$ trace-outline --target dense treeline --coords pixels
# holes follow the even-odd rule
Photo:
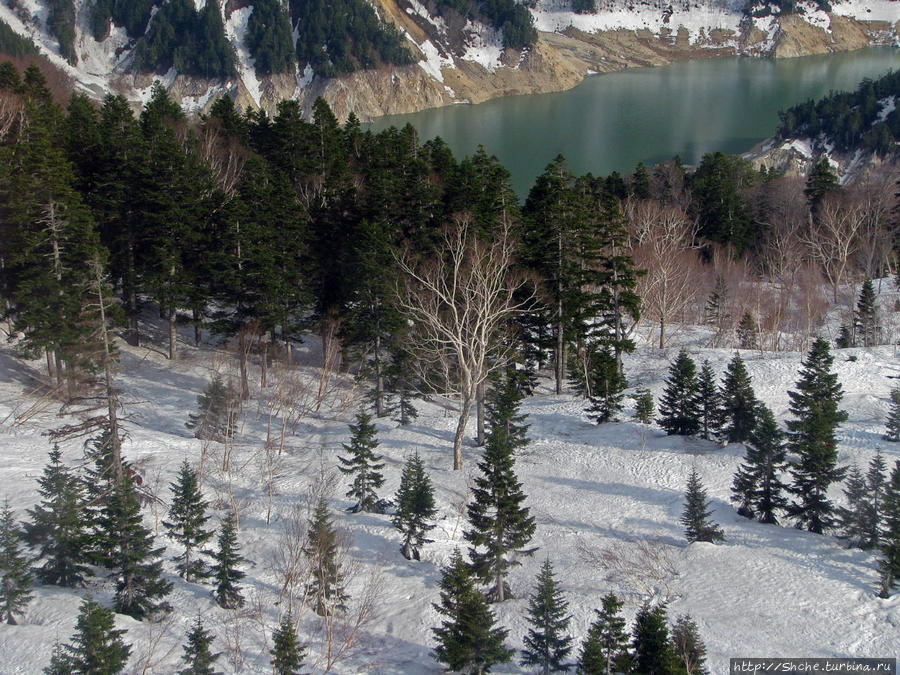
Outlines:
[[[236,75],[234,50],[226,38],[220,10],[217,1],[208,0],[200,11],[196,10],[193,0],[169,0],[154,16],[146,35],[138,44],[135,55],[135,66],[139,71],[164,73],[173,67],[180,73],[207,78],[218,78]]]
[[[884,100],[900,100],[900,71],[895,71],[876,80],[864,79],[855,92],[833,92],[818,101],[809,100],[779,113],[781,123],[777,132],[782,138],[797,137],[809,137],[815,139],[822,136],[838,150],[845,151],[862,148],[886,157],[896,151],[896,145],[900,136],[900,111],[896,107],[884,106]]]
[[[806,10],[795,0],[747,0],[743,10],[745,14],[755,17],[763,17],[773,15],[786,15],[796,13],[802,13]],[[827,12],[831,11],[831,3],[827,0],[815,0],[815,4],[818,9]]]
[[[15,58],[22,58],[26,56],[38,54],[38,50],[31,39],[20,36],[4,22],[0,19],[0,54]]]
[[[49,30],[58,40],[61,55],[71,64],[77,64],[77,56],[75,50],[75,7],[74,0],[49,0],[48,5],[49,12],[47,23]]]
[[[413,63],[412,57],[404,45],[404,39],[393,25],[382,22],[372,7],[362,0],[290,0],[291,18],[298,31],[296,50],[300,65],[309,64],[318,75],[332,77],[361,69],[368,69],[383,64],[407,65]]]
[[[537,39],[537,34],[532,17],[525,4],[520,4],[513,0],[438,0],[438,7],[439,11],[451,10],[466,16],[480,19],[502,31],[503,35],[504,47],[511,48],[523,48],[534,44]]]
[[[115,25],[124,27],[129,37],[135,39],[144,35],[154,7],[160,4],[159,0],[98,0],[91,6],[90,15],[90,24],[94,37],[99,41],[104,39],[109,35],[110,22]]]
[[[292,72],[296,61],[290,18],[287,8],[280,0],[255,0],[252,12],[247,22],[246,44],[251,55],[255,60],[255,70],[260,75],[268,75],[275,73]]]

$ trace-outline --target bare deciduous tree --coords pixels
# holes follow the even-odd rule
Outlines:
[[[865,213],[860,203],[856,200],[841,196],[829,196],[822,199],[815,219],[811,220],[809,229],[804,237],[804,241],[813,259],[820,264],[825,275],[831,285],[834,304],[839,301],[839,289],[844,280],[853,257],[859,247],[859,235],[865,219]]]
[[[398,257],[397,262],[406,280],[405,288],[398,293],[400,308],[412,325],[411,346],[418,357],[423,379],[442,391],[459,395],[460,404],[453,448],[453,466],[456,471],[462,467],[462,442],[472,407],[481,384],[485,382],[493,370],[503,366],[511,348],[498,338],[512,317],[524,311],[532,302],[533,293],[523,292],[527,279],[513,272],[514,242],[507,227],[497,232],[493,241],[484,241],[473,232],[466,216],[458,216],[451,227],[445,230],[433,258],[418,260],[408,251]]]
[[[676,549],[657,538],[644,537],[633,541],[621,542],[614,546],[607,546],[597,550],[580,541],[576,545],[576,549],[581,559],[590,564],[595,565],[606,572],[606,580],[629,589],[631,594],[636,596],[642,601],[658,599],[665,604],[680,596],[675,585],[675,579],[680,575],[676,559]]]
[[[697,257],[694,245],[696,226],[681,209],[651,200],[630,201],[626,206],[626,213],[631,224],[634,249],[632,254],[637,267],[648,271],[638,282],[637,292],[642,297],[642,313],[656,321],[659,331],[659,348],[665,348],[667,324],[686,310],[694,300],[697,290],[693,275],[697,265]]]

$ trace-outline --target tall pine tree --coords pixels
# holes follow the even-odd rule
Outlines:
[[[301,675],[300,668],[303,664],[305,648],[300,644],[292,616],[289,612],[283,617],[279,626],[273,633],[273,647],[270,651],[271,657],[271,662],[275,675]]]
[[[797,520],[797,526],[819,534],[835,526],[834,507],[827,496],[828,486],[844,477],[846,469],[837,467],[837,445],[835,435],[837,426],[847,420],[847,413],[838,409],[843,394],[836,375],[830,372],[833,359],[826,341],[818,337],[803,364],[795,391],[789,391],[790,410],[795,419],[787,421],[789,447],[799,458],[792,463],[793,484],[788,489],[796,498],[787,508],[789,514]]]
[[[881,581],[880,596],[885,598],[890,596],[896,586],[900,586],[900,460],[896,460],[890,478],[885,489],[883,509],[884,516],[881,531],[881,539],[880,550],[882,557],[878,564]]]
[[[746,442],[750,437],[756,422],[756,409],[757,403],[751,383],[751,379],[739,354],[735,354],[727,367],[720,394],[722,415],[725,422],[725,436],[728,442]]]
[[[700,407],[698,397],[698,384],[696,374],[696,365],[683,348],[670,367],[665,389],[659,407],[660,416],[659,422],[669,435],[695,435],[700,429]]]
[[[361,410],[357,415],[355,424],[349,425],[351,437],[350,443],[341,445],[349,457],[338,457],[341,464],[338,468],[342,473],[352,476],[353,480],[351,488],[346,494],[357,502],[347,510],[351,512],[368,512],[383,513],[387,505],[385,501],[378,498],[375,490],[383,485],[384,479],[380,471],[384,467],[384,463],[380,461],[381,457],[375,455],[374,451],[378,444],[375,426],[372,422],[371,416]]]
[[[184,653],[181,658],[186,667],[179,671],[179,675],[219,675],[214,669],[213,665],[220,655],[219,653],[212,654],[210,647],[214,640],[213,635],[204,628],[199,615],[187,636],[187,644],[183,646]]]
[[[122,637],[126,631],[114,629],[114,613],[98,604],[89,597],[83,600],[79,610],[75,633],[70,644],[65,645],[54,654],[51,668],[55,666],[58,670],[50,672],[90,675],[117,675],[123,672],[132,648],[123,642]]]
[[[626,629],[626,620],[619,614],[624,604],[613,592],[603,596],[601,608],[595,611],[597,616],[589,629],[581,650],[577,666],[579,675],[608,675],[621,672],[631,672],[631,659],[628,648],[629,638]]]
[[[548,557],[542,566],[538,575],[534,593],[529,598],[529,614],[527,618],[532,627],[523,638],[525,647],[522,651],[521,666],[539,666],[543,675],[568,670],[565,660],[572,649],[571,645],[573,638],[567,634],[568,623],[571,617],[566,615],[568,604],[563,598],[553,573],[553,568]]]
[[[685,505],[680,522],[685,526],[685,535],[689,543],[698,541],[714,543],[724,540],[724,535],[719,526],[709,520],[711,513],[706,491],[701,482],[698,472],[693,468],[689,477],[685,497]]]
[[[720,393],[715,381],[715,374],[707,359],[703,361],[697,380],[697,396],[699,405],[700,421],[700,437],[709,440],[716,440],[721,429],[722,419],[722,413]]]
[[[238,541],[236,520],[233,512],[229,512],[221,526],[218,537],[218,547],[214,557],[214,563],[211,570],[211,575],[216,584],[214,595],[218,604],[227,609],[233,609],[243,605],[244,599],[237,584],[246,574],[238,568],[245,560],[240,554]]]
[[[645,604],[637,613],[632,631],[633,661],[633,672],[643,675],[677,675],[678,671],[674,648],[669,638],[666,609],[665,605],[654,607]]]
[[[306,590],[307,597],[311,599],[316,612],[319,616],[327,616],[344,609],[347,596],[344,591],[344,579],[338,555],[339,551],[339,534],[332,523],[324,497],[320,497],[309,522],[306,545],[304,551],[310,564],[310,581]]]
[[[9,507],[8,500],[5,500],[0,519],[0,620],[10,624],[16,624],[15,615],[21,615],[32,597],[31,588],[33,577],[29,568],[29,561],[21,549],[22,534],[14,519],[13,513]]]
[[[176,482],[171,484],[172,500],[169,511],[169,521],[162,521],[171,537],[185,548],[184,553],[176,557],[176,569],[187,582],[203,578],[208,574],[207,565],[199,556],[201,548],[212,536],[213,532],[204,528],[210,516],[206,514],[207,503],[203,498],[200,490],[199,481],[196,473],[185,460],[180,467]],[[198,556],[195,560],[192,555],[196,552]]]
[[[882,344],[882,336],[883,330],[881,324],[880,313],[876,301],[876,295],[871,278],[866,278],[860,292],[854,317],[854,331],[857,345],[866,348]]]
[[[774,524],[778,522],[776,512],[783,510],[787,506],[787,501],[783,494],[784,486],[779,475],[786,469],[784,435],[779,428],[771,410],[763,404],[759,404],[756,424],[748,441],[745,459],[735,476],[732,500],[740,503],[746,512],[737,511],[747,517],[756,517],[760,522]]]
[[[435,525],[430,522],[438,511],[435,507],[433,487],[417,451],[406,460],[401,476],[400,485],[395,497],[396,511],[392,517],[393,524],[401,533],[403,540],[401,551],[406,559],[420,560],[420,548],[423,544],[432,542],[424,537]]]

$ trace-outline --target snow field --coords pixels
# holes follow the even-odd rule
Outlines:
[[[725,673],[729,656],[896,656],[900,637],[900,596],[876,598],[875,554],[843,548],[836,538],[751,522],[738,516],[729,500],[732,476],[743,457],[743,447],[665,435],[658,427],[634,423],[630,398],[619,422],[596,426],[583,414],[583,402],[572,395],[552,396],[548,378],[542,376],[538,395],[524,401],[531,444],[517,456],[516,471],[537,521],[536,554],[512,570],[509,581],[516,598],[493,608],[501,624],[510,630],[509,645],[520,649],[526,629],[527,598],[541,563],[549,555],[570,606],[576,653],[603,595],[611,590],[628,599],[625,614],[631,622],[643,598],[621,580],[614,581],[584,554],[608,549],[625,554],[649,538],[665,553],[678,573],[670,578],[670,619],[687,612],[695,618],[708,648],[710,673]],[[271,633],[279,619],[278,542],[294,508],[304,514],[308,496],[321,482],[321,466],[333,471],[359,398],[306,415],[286,442],[270,523],[266,523],[267,499],[261,468],[267,421],[255,384],[232,451],[230,476],[220,472],[221,446],[214,448],[207,460],[203,487],[216,526],[227,510],[229,477],[241,516],[241,552],[249,561],[243,587],[248,606],[241,614],[216,607],[209,586],[185,583],[173,573],[176,548],[161,534],[156,543],[167,546],[164,570],[176,589],[168,599],[175,612],[158,624],[116,616],[133,650],[128,672],[169,673],[176,671],[187,631],[198,614],[217,637],[213,650],[225,652],[216,666],[226,672],[267,673]],[[439,572],[457,546],[464,551],[465,503],[480,451],[467,442],[463,471],[450,471],[454,414],[435,401],[417,403],[420,417],[405,429],[386,419],[377,421],[386,482],[380,493],[389,499],[397,489],[404,456],[417,449],[436,488],[437,525],[419,563],[406,561],[399,553],[399,538],[387,515],[346,514],[348,479],[339,475],[329,501],[335,522],[352,533],[351,557],[359,569],[347,585],[351,596],[358,595],[370,573],[379,573],[379,611],[376,620],[364,628],[352,652],[332,669],[337,673],[440,673],[431,653]],[[198,464],[202,444],[183,426],[214,369],[227,362],[210,348],[182,347],[177,364],[168,363],[158,345],[144,350],[122,345],[118,386],[122,389],[128,435],[123,452],[163,502],[145,508],[145,525],[154,528],[165,513],[172,481],[183,458]],[[51,447],[43,432],[72,420],[57,418],[54,406],[39,412],[32,392],[41,377],[42,362],[19,362],[5,343],[0,349],[0,496],[7,498],[20,521],[37,501],[36,486]],[[880,446],[889,467],[900,457],[900,448],[881,439],[889,392],[900,372],[892,347],[834,351],[849,420],[839,431],[840,463],[866,465]],[[88,592],[108,606],[115,590],[111,581],[97,576],[85,590],[39,586],[19,626],[0,625],[0,673],[38,673],[48,664],[53,642],[70,640],[81,598]],[[706,348],[703,329],[690,329],[663,351],[643,344],[624,363],[630,384],[649,388],[658,402],[670,362],[683,344],[698,364],[708,358],[720,377],[734,351]],[[782,424],[803,354],[742,352],[758,398],[769,404]],[[686,543],[679,523],[687,474],[696,465],[727,538],[723,544]],[[301,639],[310,644],[307,668],[324,651],[320,620],[307,609],[300,622]],[[82,462],[82,442],[63,443],[63,458],[70,466]],[[229,658],[229,647],[240,641],[243,659],[236,668]],[[318,359],[313,342],[299,355],[311,364]],[[515,662],[493,669],[497,673],[524,672]],[[841,486],[832,486],[831,497],[842,502]],[[309,366],[304,371],[310,381],[319,373]],[[321,659],[313,672],[324,672]]]

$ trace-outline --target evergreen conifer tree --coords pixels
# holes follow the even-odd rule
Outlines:
[[[204,392],[197,396],[198,412],[189,414],[189,421],[184,425],[189,429],[194,430],[196,438],[210,440],[223,443],[235,433],[236,413],[234,409],[234,393],[229,386],[224,383],[220,375],[216,373]]]
[[[697,381],[697,396],[699,405],[700,421],[700,437],[709,440],[716,440],[720,431],[722,412],[719,391],[715,381],[715,374],[707,359],[703,361]]]
[[[7,499],[5,500],[0,519],[0,620],[10,624],[17,624],[15,616],[21,614],[31,599],[31,587],[33,578],[29,568],[29,562],[21,548],[22,533],[15,521]]]
[[[721,390],[721,405],[722,415],[726,425],[724,431],[727,442],[746,442],[750,437],[756,424],[757,404],[750,377],[740,356],[736,353],[727,367]]]
[[[140,505],[134,487],[133,480],[126,474],[121,484],[116,487],[101,510],[97,525],[110,548],[106,552],[106,559],[117,574],[117,586],[115,602],[115,611],[140,619],[158,612],[170,611],[171,607],[162,599],[171,592],[173,585],[162,578],[162,563],[159,558],[165,547],[153,548],[153,534],[143,525]]]
[[[627,382],[618,365],[614,355],[608,347],[604,347],[597,352],[589,375],[591,382],[589,400],[590,404],[587,408],[588,415],[598,424],[615,420],[616,413],[620,411],[622,406],[623,392],[627,386]]]
[[[213,665],[220,655],[219,653],[214,654],[209,650],[214,639],[211,633],[204,628],[199,615],[187,636],[188,643],[183,646],[184,653],[181,658],[186,667],[179,671],[179,675],[217,675],[218,671],[214,670]]]
[[[837,192],[840,188],[837,176],[831,169],[827,158],[823,157],[814,165],[807,178],[806,187],[804,191],[808,201],[810,208],[814,215],[817,214],[819,206],[823,198],[830,193]]]
[[[738,342],[741,349],[751,350],[759,348],[758,335],[758,326],[756,320],[750,311],[746,311],[739,323],[737,329]]]
[[[883,330],[881,325],[880,314],[876,301],[876,295],[871,278],[866,278],[860,291],[854,316],[856,345],[867,348],[881,344]]]
[[[193,559],[192,554],[199,554],[201,547],[212,537],[213,531],[203,529],[210,516],[206,514],[207,502],[203,499],[197,475],[185,459],[180,468],[176,481],[170,485],[173,494],[169,512],[169,521],[162,521],[171,537],[185,548],[184,553],[174,558],[177,562],[176,568],[186,581],[198,580],[208,575],[207,564],[200,558]]]
[[[718,333],[722,333],[730,318],[726,305],[728,298],[728,289],[726,280],[722,274],[717,274],[715,285],[706,302],[704,310],[704,319],[707,324],[715,327]]]
[[[670,367],[665,389],[659,407],[660,415],[659,422],[669,435],[694,435],[700,430],[700,410],[698,396],[698,386],[696,374],[696,365],[683,348]]]
[[[885,488],[883,504],[883,524],[881,528],[881,535],[880,550],[882,557],[878,564],[881,578],[880,596],[884,598],[888,597],[896,586],[900,585],[900,460],[897,460],[891,472],[890,478]]]
[[[789,447],[799,458],[792,464],[793,483],[788,490],[795,495],[795,501],[788,505],[788,513],[797,519],[797,526],[820,534],[834,526],[834,508],[827,496],[828,487],[834,482],[842,479],[847,469],[837,467],[836,427],[847,419],[847,413],[837,409],[843,393],[836,375],[830,372],[833,359],[826,341],[820,338],[815,341],[802,367],[796,391],[789,391],[790,409],[795,419],[788,421]]]
[[[890,409],[886,423],[886,433],[885,437],[887,441],[896,442],[900,441],[900,388],[893,388],[890,393]]]
[[[740,467],[735,477],[732,500],[746,506],[746,513],[738,512],[747,517],[756,517],[761,523],[778,524],[776,512],[784,509],[788,501],[783,495],[784,486],[781,481],[780,474],[786,467],[784,440],[784,435],[779,428],[771,410],[763,404],[759,404],[757,422],[747,444],[745,461]]]
[[[569,666],[564,662],[571,650],[572,637],[566,633],[570,617],[566,615],[568,604],[563,598],[553,573],[553,567],[548,558],[542,566],[538,575],[534,593],[529,598],[529,615],[527,619],[532,626],[523,639],[525,647],[522,651],[521,666],[539,666],[543,675],[555,672],[568,670]]]
[[[218,604],[227,609],[233,609],[243,605],[244,599],[237,584],[246,574],[237,567],[246,561],[240,554],[234,512],[229,512],[222,523],[217,540],[218,548],[214,555],[214,563],[211,569],[211,575],[216,584],[214,595]]]
[[[423,544],[432,542],[424,537],[435,525],[430,522],[438,511],[435,507],[433,487],[417,451],[406,460],[401,476],[400,485],[395,497],[396,511],[392,517],[393,524],[401,533],[403,540],[401,551],[406,559],[420,560],[420,548]]]
[[[868,507],[864,524],[865,548],[879,548],[881,536],[880,532],[883,518],[884,498],[887,479],[885,461],[879,448],[870,462],[866,475],[867,497]]]
[[[43,675],[72,675],[73,670],[68,661],[64,648],[57,640],[51,653],[50,665],[42,670]]]
[[[651,424],[655,410],[653,397],[650,391],[645,389],[640,389],[634,394],[635,402],[635,418],[643,424]]]
[[[380,500],[375,492],[385,481],[380,471],[385,465],[373,451],[378,445],[375,426],[367,413],[360,411],[356,418],[356,424],[349,425],[351,435],[350,443],[341,445],[350,456],[337,458],[343,466],[339,466],[340,471],[353,477],[352,488],[345,494],[357,501],[347,510],[351,512],[368,512],[383,513],[387,505],[384,500]]]
[[[434,651],[437,660],[447,665],[450,670],[472,673],[488,673],[494,664],[509,662],[515,652],[504,645],[508,630],[495,626],[495,619],[483,594],[476,588],[468,567],[457,548],[451,558],[450,563],[443,571],[440,583],[440,604],[433,604],[434,609],[445,618],[433,631],[438,644]]]
[[[492,583],[488,596],[491,601],[503,602],[509,593],[505,580],[506,571],[518,563],[508,557],[514,552],[529,554],[534,552],[523,550],[535,532],[535,522],[527,507],[520,506],[526,498],[514,472],[514,451],[527,442],[518,412],[520,394],[513,395],[514,384],[508,380],[503,390],[507,395],[497,397],[489,409],[491,425],[484,454],[478,466],[482,474],[475,479],[474,498],[467,508],[470,529],[464,533],[464,538],[471,544],[469,554],[475,576],[487,584]]]
[[[693,468],[689,477],[685,497],[685,505],[680,522],[685,526],[685,535],[689,543],[700,541],[714,543],[724,540],[724,535],[719,526],[709,520],[711,513],[706,491],[695,468]]]
[[[301,675],[300,668],[303,664],[303,659],[306,648],[300,644],[292,617],[289,612],[283,617],[279,627],[273,632],[273,647],[270,651],[272,664],[275,675]]]
[[[116,675],[123,672],[132,648],[123,642],[122,637],[126,631],[114,629],[114,612],[95,603],[91,598],[85,598],[81,604],[72,643],[66,645],[54,655],[50,666],[63,669],[55,671],[83,675]]]
[[[680,615],[671,629],[671,640],[677,663],[683,668],[683,675],[704,675],[707,671],[705,666],[706,652],[706,647],[700,636],[696,622],[688,615]]]
[[[338,557],[338,533],[332,524],[324,497],[320,497],[311,518],[307,532],[307,541],[304,550],[311,568],[311,579],[306,590],[307,597],[311,597],[317,614],[321,616],[344,609],[347,596],[343,589],[344,580]]]
[[[414,356],[401,344],[396,344],[400,339],[396,335],[391,348],[391,363],[386,367],[385,380],[385,388],[389,396],[389,401],[396,399],[396,403],[388,402],[392,413],[392,418],[403,426],[407,426],[417,418],[418,414],[412,402],[416,384],[416,378],[414,374]]]
[[[849,507],[838,507],[837,515],[841,538],[846,539],[851,547],[864,548],[866,540],[866,522],[869,511],[866,482],[861,470],[857,464],[853,464],[849,469],[843,491]]]
[[[590,627],[582,647],[577,665],[578,675],[608,675],[621,672],[631,672],[631,658],[628,650],[629,638],[626,632],[626,620],[619,614],[624,604],[611,592],[603,597],[601,609],[596,610],[597,617]]]
[[[50,453],[50,461],[39,480],[38,491],[42,498],[41,503],[28,512],[33,522],[24,524],[26,543],[38,549],[38,558],[47,561],[37,571],[37,579],[43,583],[65,586],[76,586],[92,573],[84,564],[87,558],[88,538],[84,519],[82,515],[84,507],[83,488],[81,483],[60,460],[61,454],[56,446]]]
[[[643,675],[676,675],[678,670],[673,646],[669,639],[666,610],[664,604],[653,608],[645,604],[637,613],[633,629],[633,672]]]

